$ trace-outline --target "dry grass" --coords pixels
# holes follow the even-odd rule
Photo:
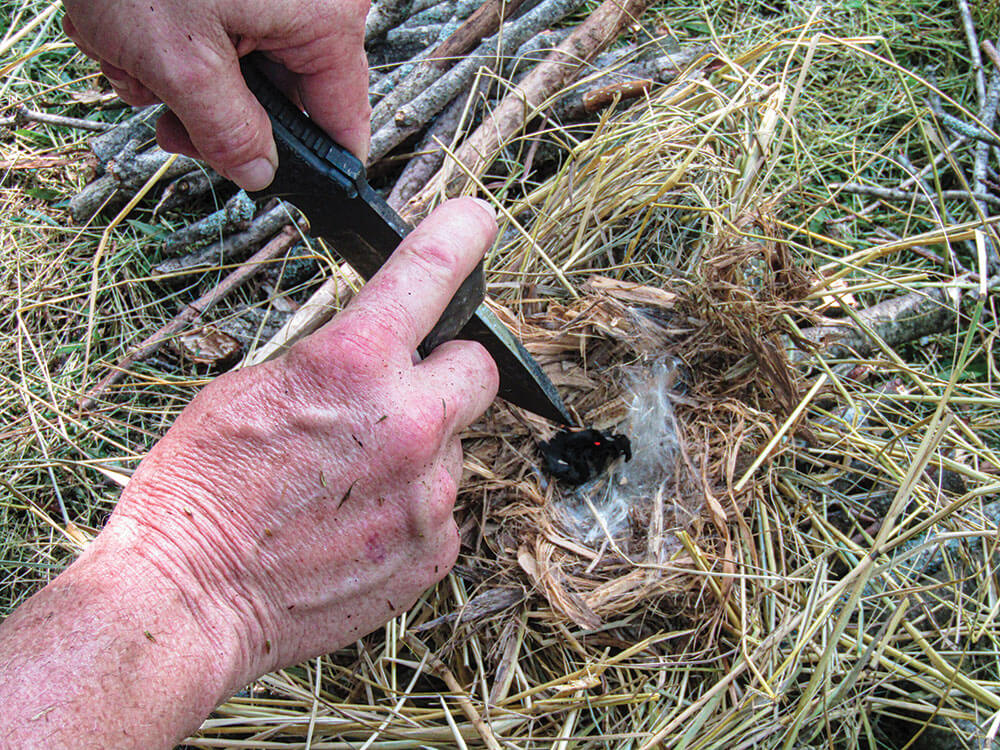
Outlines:
[[[561,490],[536,471],[535,443],[547,428],[529,415],[498,406],[469,434],[466,483],[457,508],[466,545],[458,569],[407,613],[348,649],[266,677],[221,707],[189,744],[195,747],[597,747],[774,748],[944,746],[946,736],[977,748],[1000,714],[999,599],[993,565],[999,507],[994,298],[951,262],[982,272],[976,246],[992,237],[992,222],[964,202],[937,199],[969,169],[971,151],[960,150],[930,178],[929,203],[886,204],[829,189],[846,180],[894,187],[904,178],[899,152],[919,167],[932,161],[949,139],[924,105],[930,88],[921,71],[898,64],[881,33],[900,19],[874,3],[858,17],[839,9],[775,20],[708,15],[696,7],[662,9],[676,24],[707,24],[721,45],[710,73],[702,75],[705,59],[678,82],[582,133],[550,123],[532,136],[561,144],[561,167],[541,181],[506,177],[493,192],[507,213],[507,233],[488,263],[498,308],[542,361],[583,423],[612,428],[627,414],[624,374],[667,354],[680,360],[683,385],[670,393],[683,449],[668,473],[671,503],[646,502],[623,537],[588,543],[572,536],[558,512]],[[64,197],[80,182],[71,166],[7,171],[2,187],[3,315],[12,322],[1,339],[3,431],[3,606],[8,609],[65,563],[113,504],[116,491],[93,466],[132,466],[202,381],[163,360],[144,364],[93,415],[76,414],[76,399],[131,342],[163,323],[192,289],[167,294],[147,282],[150,217],[143,206],[112,231],[100,268],[91,364],[83,367],[93,253],[104,227],[66,227],[64,210],[31,193],[43,188]],[[961,317],[918,340],[834,356],[806,343],[801,331],[828,319],[848,320],[877,302],[943,287],[961,296]],[[969,100],[954,39],[932,44],[948,15],[932,2],[910,9],[926,22],[927,40],[901,40],[909,61],[942,56],[936,83],[950,96],[949,112],[970,119],[957,103]],[[1,159],[63,158],[81,147],[54,130],[5,137]],[[515,162],[532,148],[528,140],[510,144],[504,158]],[[670,534],[676,541],[665,560],[649,543]],[[37,73],[20,90],[45,88]]]

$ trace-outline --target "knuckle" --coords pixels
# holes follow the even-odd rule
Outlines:
[[[421,583],[423,589],[432,586],[444,578],[453,567],[457,560],[459,555],[461,544],[459,531],[453,519],[450,519],[446,525],[436,530],[432,538],[431,549],[426,550],[424,559],[426,563],[424,567]]]
[[[488,390],[495,394],[499,390],[500,378],[499,371],[495,361],[488,351],[481,343],[469,341],[467,349],[474,372],[475,379],[479,380]]]
[[[425,234],[415,238],[407,247],[407,254],[409,259],[418,271],[433,280],[442,282],[450,280],[463,262],[465,253],[450,239],[436,234],[432,235]]]
[[[437,554],[437,580],[440,580],[454,565],[457,560],[460,551],[461,543],[459,531],[453,519],[449,524]]]
[[[401,431],[404,444],[403,452],[407,461],[417,466],[425,466],[433,460],[439,451],[443,438],[443,433],[439,421],[426,418],[422,415],[404,417],[404,425]]]
[[[284,357],[285,370],[290,378],[321,384],[326,384],[334,380],[354,381],[361,379],[370,381],[377,377],[384,361],[384,349],[376,337],[367,335],[366,331],[352,328],[341,332],[336,336],[317,341],[309,337],[291,347]]]
[[[300,342],[293,346],[284,356],[284,364],[283,371],[291,380],[302,379],[324,381],[328,378],[330,369],[328,358],[320,354],[315,346],[311,346],[308,342]]]
[[[201,90],[210,83],[212,73],[208,66],[196,59],[179,62],[172,57],[164,57],[154,52],[154,56],[147,65],[137,67],[148,67],[161,72],[157,79],[158,86],[163,90],[164,94],[170,97],[189,96],[194,92]]]
[[[261,132],[252,116],[243,114],[223,122],[213,123],[209,131],[202,130],[197,133],[192,133],[192,139],[205,159],[224,168],[241,166],[261,154]]]
[[[409,306],[412,303],[408,300],[387,296],[378,306],[365,311],[364,317],[355,320],[354,335],[369,342],[369,347],[377,345],[380,356],[384,357],[388,346],[395,341],[400,331],[413,331],[418,325],[417,320]]]

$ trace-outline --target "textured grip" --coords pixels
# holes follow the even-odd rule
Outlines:
[[[274,180],[266,190],[255,193],[256,197],[279,196],[296,205],[309,220],[312,233],[323,239],[367,280],[386,262],[411,227],[367,183],[363,164],[352,154],[333,140],[285,97],[260,70],[257,52],[241,59],[241,68],[248,86],[268,112],[278,152],[279,164]],[[483,267],[481,262],[452,298],[438,322],[421,344],[420,353],[424,356],[441,343],[455,337],[472,317],[485,296]]]

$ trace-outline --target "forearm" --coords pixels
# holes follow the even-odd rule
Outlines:
[[[77,561],[0,625],[0,693],[3,697],[2,732],[12,747],[79,748],[144,748],[171,747],[194,730],[213,708],[241,685],[246,673],[238,631],[219,619],[207,627],[203,619],[207,603],[201,601],[196,582],[185,582],[182,575],[165,572],[115,539],[101,536]]]

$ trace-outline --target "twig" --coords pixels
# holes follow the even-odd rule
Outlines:
[[[369,160],[372,164],[422,127],[474,79],[478,69],[486,62],[503,56],[503,49],[517,48],[542,28],[546,28],[572,12],[582,4],[582,0],[544,0],[538,6],[519,18],[506,24],[501,33],[487,39],[475,50],[404,107],[397,110],[393,119],[373,133]]]
[[[926,176],[946,159],[948,154],[965,144],[967,140],[963,135],[951,142],[924,167],[899,183],[896,189],[904,189],[915,184]],[[866,216],[879,206],[879,201],[875,200],[855,213],[833,220],[836,223],[852,220],[856,217]]]
[[[199,168],[185,174],[168,184],[164,190],[160,199],[153,211],[155,216],[174,210],[198,198],[211,192],[226,183],[226,179],[205,165],[200,165]]]
[[[992,129],[996,118],[998,102],[1000,102],[1000,68],[994,67],[991,74],[984,104],[979,114],[979,118],[985,129]],[[973,178],[972,189],[974,194],[986,193],[985,185],[990,148],[990,144],[982,141],[977,141],[974,151]],[[988,267],[995,270],[1000,264],[996,244],[990,232],[985,234]],[[984,218],[990,214],[985,202],[977,199],[977,204],[980,214]]]
[[[899,152],[898,160],[903,169],[912,176],[918,175],[918,171],[909,159],[905,153]],[[922,186],[925,195],[935,195],[935,189],[926,177],[917,177],[915,184]],[[941,208],[941,217],[945,226],[954,223],[950,211],[945,203]],[[956,257],[949,242],[948,247],[949,260],[952,264],[951,271],[962,267]],[[966,240],[965,244],[968,251],[975,257],[975,249],[971,241]],[[922,257],[937,257],[932,251],[924,249],[930,256],[926,255]],[[920,250],[913,248],[914,251],[920,254]],[[899,240],[898,236],[893,239]],[[876,231],[883,228],[879,227]]]
[[[939,100],[930,98],[930,108],[936,117],[941,120],[943,125],[958,134],[976,140],[983,141],[994,146],[1000,146],[1000,140],[993,134],[948,113],[944,111]]]
[[[404,641],[414,654],[426,661],[432,672],[444,681],[454,696],[462,711],[476,729],[486,746],[491,750],[501,750],[501,746],[489,726],[482,718],[465,691],[447,665],[412,634],[408,634],[402,637]]]
[[[103,166],[120,153],[130,141],[145,142],[154,137],[156,124],[165,107],[164,105],[154,105],[139,110],[132,116],[101,135],[92,138],[89,142],[90,148]]]
[[[306,223],[300,212],[290,204],[279,201],[251,222],[245,231],[229,235],[202,249],[180,257],[165,260],[153,267],[154,274],[163,277],[174,277],[197,272],[230,262],[264,242],[287,224],[292,224],[294,229],[305,231]]]
[[[971,199],[982,201],[991,205],[1000,206],[1000,198],[986,193],[972,193],[962,190],[943,190],[929,198],[921,193],[916,193],[901,189],[867,185],[856,183],[833,183],[829,186],[832,191],[839,191],[853,194],[872,195],[884,200],[901,201],[913,201],[921,203],[929,203],[936,197],[946,200]]]
[[[700,46],[676,54],[659,56],[648,60],[622,65],[617,69],[579,83],[552,105],[552,116],[562,122],[577,120],[608,106],[616,99],[625,100],[643,95],[657,83],[662,84],[672,82],[680,72],[708,50]]]
[[[983,40],[980,45],[982,50],[998,69],[1000,69],[1000,54],[990,40]]]
[[[985,105],[986,97],[986,85],[983,70],[983,64],[973,18],[967,0],[957,0],[958,5],[969,49],[979,102],[981,108]]]
[[[523,590],[515,588],[492,588],[479,593],[458,610],[450,612],[412,628],[412,632],[421,633],[433,630],[443,625],[454,623],[460,624],[482,623],[494,615],[521,602],[526,598]]]
[[[427,132],[423,140],[416,150],[417,155],[409,161],[397,179],[387,201],[389,205],[398,211],[434,175],[444,162],[445,153],[440,144],[451,142],[461,122],[467,99],[459,97],[452,101],[436,119]]]
[[[521,129],[540,105],[576,76],[580,69],[605,46],[617,37],[623,27],[641,16],[652,0],[606,0],[562,43],[518,85],[504,97],[498,106],[473,134],[466,138],[455,157],[471,174],[480,175],[495,157],[501,145]],[[446,164],[424,189],[408,203],[406,212],[411,219],[424,213],[433,197],[441,188],[450,196],[459,194],[468,180],[464,170],[457,169],[451,164]]]
[[[398,118],[398,112],[403,105],[424,91],[485,37],[496,32],[504,19],[518,7],[523,0],[487,0],[484,4],[444,41],[440,44],[389,93],[379,103],[372,112],[371,125],[373,131],[377,131],[391,121]],[[439,111],[440,107],[428,115],[424,122]],[[477,50],[476,55],[481,62],[485,57]],[[450,97],[441,106],[450,102]]]
[[[167,161],[172,155],[157,147],[136,154],[136,149],[139,143],[136,139],[128,143],[107,165],[107,173],[91,183],[69,200],[69,209],[75,221],[80,222],[87,220],[103,207],[109,204],[112,197],[120,188],[124,193],[132,191],[141,185]],[[196,161],[186,156],[177,156],[164,176],[164,179],[171,179],[192,171],[200,166]]]
[[[33,170],[61,167],[79,163],[79,157],[48,156],[32,157],[26,157],[16,156],[11,159],[0,160],[0,171],[5,172],[10,171]]]
[[[824,356],[831,359],[838,359],[856,355],[864,357],[875,350],[876,341],[865,331],[866,326],[889,347],[899,346],[927,335],[940,333],[958,317],[962,293],[955,287],[928,287],[877,304],[855,313],[864,328],[853,321],[818,326],[802,330],[803,337],[819,346]],[[796,358],[803,358],[803,353]]]
[[[256,207],[255,202],[241,189],[224,204],[223,208],[203,218],[168,235],[163,241],[162,248],[165,255],[173,256],[194,245],[200,245],[235,229],[246,229],[248,224],[252,219]]]
[[[0,119],[0,127],[16,127],[24,123],[33,122],[86,130],[102,132],[112,129],[114,125],[112,124],[65,116],[48,114],[40,111],[32,110],[25,106],[20,106],[12,117]]]
[[[299,239],[298,229],[286,227],[253,256],[223,279],[217,286],[188,305],[168,323],[135,347],[124,357],[118,361],[112,370],[80,400],[80,410],[90,410],[107,389],[123,379],[128,368],[154,354],[175,334],[200,317],[260,271],[263,264],[285,252]]]

